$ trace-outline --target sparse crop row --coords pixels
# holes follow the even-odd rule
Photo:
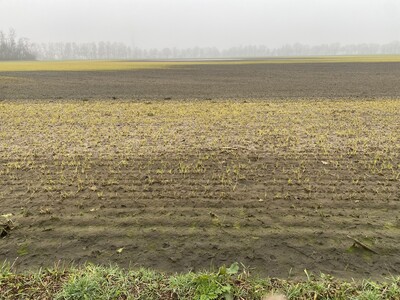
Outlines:
[[[378,100],[350,102],[345,101],[255,102],[160,102],[146,103],[124,102],[70,102],[0,103],[1,120],[0,173],[3,182],[2,199],[8,195],[24,197],[34,203],[36,196],[48,195],[53,200],[72,198],[79,202],[88,197],[100,198],[109,197],[121,190],[143,198],[150,187],[158,186],[159,197],[178,197],[168,189],[174,184],[183,183],[185,196],[212,198],[243,198],[240,192],[258,183],[251,193],[256,198],[267,200],[285,198],[321,199],[331,195],[335,198],[357,200],[383,196],[385,201],[398,200],[398,185],[400,180],[399,101]]]
[[[317,172],[339,180],[342,175],[356,183],[375,175],[385,182],[399,182],[399,101],[378,100],[360,102],[331,101],[311,102],[262,102],[242,103],[214,102],[122,103],[105,102],[87,103],[83,102],[53,103],[0,103],[1,122],[0,145],[1,167],[0,174],[18,177],[18,169],[41,174],[40,178],[54,183],[69,184],[72,178],[85,180],[94,179],[92,168],[106,166],[111,174],[118,174],[133,167],[138,171],[155,171],[154,176],[167,173],[184,176],[192,173],[210,175],[235,181],[257,172],[257,167],[288,177],[288,183],[303,183]],[[231,157],[229,161],[216,162],[221,153],[225,153]],[[258,165],[258,161],[270,158],[269,165]],[[339,176],[336,171],[343,171]]]

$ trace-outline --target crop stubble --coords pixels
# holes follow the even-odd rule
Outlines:
[[[81,262],[136,264],[168,271],[181,271],[240,261],[260,274],[276,276],[301,275],[304,269],[329,273],[343,277],[374,277],[398,273],[400,269],[399,246],[400,220],[398,216],[400,193],[400,101],[383,99],[367,101],[289,100],[262,101],[249,99],[237,101],[154,101],[150,102],[114,101],[8,101],[0,103],[0,201],[2,214],[14,224],[0,243],[0,259],[13,261],[17,256],[20,269],[51,265],[57,260]],[[372,252],[349,239],[348,234],[378,253]]]

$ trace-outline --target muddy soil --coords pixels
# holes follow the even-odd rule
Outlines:
[[[291,63],[287,64],[207,65],[187,66],[161,70],[149,70],[94,72],[21,72],[1,73],[0,76],[5,76],[9,79],[0,81],[0,99],[74,99],[78,98],[97,99],[109,99],[113,97],[127,99],[161,99],[165,98],[182,99],[189,99],[223,98],[227,99],[242,98],[256,98],[260,99],[273,98],[352,98],[400,97],[400,63],[321,63],[299,64]]]

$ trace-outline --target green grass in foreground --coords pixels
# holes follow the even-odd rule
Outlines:
[[[168,299],[197,299],[201,300],[222,299],[268,299],[268,295],[275,294],[283,294],[289,299],[383,299],[400,299],[400,277],[388,279],[386,282],[380,283],[366,280],[361,282],[343,282],[326,275],[316,277],[305,272],[307,279],[303,281],[291,281],[269,278],[261,279],[251,277],[246,270],[239,270],[239,265],[235,263],[228,268],[222,266],[218,271],[212,272],[188,273],[169,276],[165,274],[146,269],[132,270],[124,270],[117,267],[103,267],[88,265],[84,267],[64,269],[57,268],[43,270],[37,273],[13,274],[8,267],[3,266],[0,275],[0,299]]]
[[[309,63],[332,63],[355,62],[400,62],[400,55],[373,55],[369,56],[332,56],[310,57],[289,57],[249,60],[245,60],[197,61],[109,61],[103,60],[91,61],[87,60],[67,61],[8,61],[0,62],[0,72],[29,71],[113,71],[151,69],[162,69],[180,66],[184,66],[220,64],[230,65],[247,64],[264,64]]]

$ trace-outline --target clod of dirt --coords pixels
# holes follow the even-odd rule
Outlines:
[[[379,254],[378,252],[374,250],[370,247],[358,240],[348,235],[347,237],[352,240],[354,241],[354,243],[350,248],[354,250],[355,249],[360,248],[364,250],[368,251],[375,254]]]
[[[4,238],[9,235],[11,231],[13,228],[13,224],[11,220],[8,220],[6,223],[2,224],[0,224],[0,238]]]
[[[209,213],[212,219],[213,218],[218,218],[218,217],[215,213],[211,212]]]

